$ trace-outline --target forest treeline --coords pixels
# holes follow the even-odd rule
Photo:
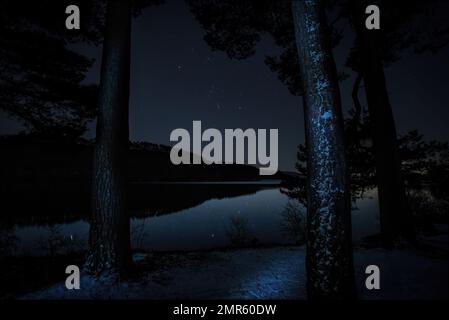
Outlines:
[[[0,137],[0,149],[3,155],[0,161],[0,167],[2,178],[1,185],[4,192],[12,192],[15,187],[24,186],[31,188],[37,187],[44,188],[53,184],[74,182],[79,183],[87,190],[91,190],[93,154],[95,142],[81,138],[74,140],[60,140],[54,137],[30,135],[17,135]],[[225,165],[205,164],[192,166],[184,165],[173,165],[170,160],[170,153],[171,147],[163,145],[144,142],[129,142],[127,161],[127,174],[129,182],[147,182],[218,181],[256,181],[260,179],[258,169],[254,166],[231,164]],[[268,179],[289,179],[284,173],[280,172]]]

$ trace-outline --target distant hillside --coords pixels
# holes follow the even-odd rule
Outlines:
[[[0,160],[0,190],[3,214],[0,218],[3,222],[12,219],[16,222],[29,224],[46,222],[50,215],[66,222],[88,217],[91,203],[91,185],[93,146],[93,141],[81,140],[75,142],[59,141],[27,136],[0,137],[0,148],[2,156]],[[132,216],[146,216],[166,214],[195,206],[209,199],[239,196],[253,193],[273,185],[258,183],[260,179],[258,168],[245,165],[173,165],[169,157],[170,147],[143,142],[131,144],[129,158],[129,173],[128,198]],[[238,184],[234,185],[214,184],[181,184],[173,182],[221,182],[224,181],[254,181],[256,184]],[[285,176],[281,173],[268,178],[281,179]],[[268,179],[264,175],[263,180]]]
[[[22,184],[48,184],[52,182],[77,182],[90,183],[92,170],[93,154],[93,141],[81,140],[76,142],[56,141],[42,138],[20,135],[0,138],[0,148],[2,156],[0,162],[2,186]],[[261,179],[258,168],[247,165],[230,165],[226,164],[218,165],[173,165],[169,158],[170,147],[146,142],[135,142],[130,145],[128,170],[130,182],[183,181],[248,181]],[[290,176],[279,173],[273,176],[263,176],[262,179],[281,179],[286,178]]]

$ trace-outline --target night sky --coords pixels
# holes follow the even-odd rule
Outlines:
[[[294,170],[297,144],[304,142],[304,123],[301,97],[293,97],[279,79],[264,63],[264,56],[281,52],[267,35],[258,45],[256,55],[246,60],[231,60],[222,52],[212,52],[203,39],[204,31],[189,11],[184,1],[166,0],[165,4],[147,9],[133,23],[131,83],[130,112],[130,139],[170,145],[169,134],[174,128],[187,128],[190,132],[193,120],[202,120],[203,129],[213,127],[218,129],[231,128],[279,128],[279,170]],[[387,82],[398,131],[404,133],[412,129],[418,129],[428,139],[449,140],[449,109],[447,96],[449,87],[449,47],[436,54],[415,55],[410,51],[404,53],[402,59],[386,69]],[[353,83],[351,71],[343,66],[353,39],[348,28],[344,41],[334,50],[338,70],[347,72],[351,77],[340,84],[344,110],[348,110],[352,105],[350,96]],[[101,47],[83,47],[76,49],[97,60],[87,77],[86,82],[98,82],[101,51]],[[21,129],[18,124],[1,113],[0,120],[0,134],[15,133]],[[87,137],[93,137],[93,125]]]

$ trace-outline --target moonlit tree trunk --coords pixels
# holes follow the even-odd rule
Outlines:
[[[94,159],[93,186],[93,215],[91,220],[89,244],[89,249],[85,266],[88,272],[97,276],[119,276],[131,263],[129,219],[126,204],[126,194],[127,176],[126,172],[129,134],[128,121],[130,62],[131,0],[108,0],[107,5],[106,22],[101,73],[96,141]]]
[[[348,179],[343,138],[343,123],[337,75],[330,44],[330,38],[323,5],[320,0],[293,0],[292,5],[297,46],[305,96],[305,111],[306,143],[308,151],[308,174],[307,253],[306,259],[308,295],[310,299],[339,299],[355,297],[355,288],[351,242],[350,207],[350,200],[348,188]]]
[[[410,240],[414,240],[414,231],[412,217],[407,202],[404,183],[402,178],[395,123],[387,89],[382,60],[382,30],[368,30],[365,26],[365,20],[367,16],[364,9],[370,4],[376,4],[376,1],[352,0],[354,22],[360,53],[360,65],[364,83],[372,132],[374,153],[375,157],[379,204],[381,232],[384,246],[391,246],[396,239],[402,237]]]

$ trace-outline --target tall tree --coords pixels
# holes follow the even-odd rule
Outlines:
[[[412,240],[414,236],[412,217],[407,203],[404,184],[401,172],[397,142],[397,134],[391,106],[388,95],[382,59],[382,49],[384,41],[381,30],[368,30],[365,26],[365,12],[368,2],[364,1],[352,1],[353,9],[354,27],[360,52],[360,73],[363,77],[371,125],[376,167],[381,229],[384,245],[390,246],[399,235]]]
[[[322,1],[293,1],[293,7],[291,1],[253,0],[232,1],[204,0],[188,0],[191,10],[206,31],[205,39],[212,49],[225,51],[230,58],[244,59],[254,54],[256,45],[262,33],[266,32],[272,35],[279,46],[291,45],[285,55],[289,57],[295,57],[296,64],[280,65],[278,70],[287,80],[288,72],[294,72],[296,77],[287,85],[300,94],[305,93],[305,103],[306,139],[309,152],[308,162],[309,186],[309,220],[307,264],[308,268],[308,290],[311,298],[342,298],[355,296],[353,274],[350,223],[350,205],[346,173],[343,139],[342,119],[337,75],[331,51],[332,39],[326,24]],[[306,17],[313,27],[308,30],[305,24]],[[298,54],[297,47],[300,51],[301,63],[298,62]],[[293,24],[293,16],[297,17]],[[311,56],[312,50],[316,55]]]
[[[90,230],[89,249],[85,265],[87,271],[98,276],[121,276],[131,263],[129,219],[126,204],[126,185],[127,180],[126,167],[129,138],[128,109],[129,99],[131,27],[131,2],[126,0],[107,0],[106,19],[100,85],[96,140],[94,160],[93,189],[93,212]]]
[[[391,246],[396,238],[414,239],[413,220],[406,199],[401,167],[398,158],[396,130],[385,78],[383,68],[399,59],[400,51],[413,47],[417,53],[428,51],[435,52],[449,44],[449,26],[443,12],[447,11],[447,2],[439,0],[419,1],[421,0],[371,1],[342,0],[333,2],[333,10],[338,12],[336,21],[346,18],[352,22],[356,33],[355,44],[348,59],[348,65],[357,73],[352,93],[355,111],[347,127],[347,136],[350,140],[348,144],[351,149],[368,150],[353,138],[366,137],[365,125],[361,123],[362,107],[357,94],[363,80],[368,105],[369,117],[362,119],[371,123],[370,138],[374,145],[373,154],[376,161],[376,175],[380,209],[382,236],[384,245]],[[299,78],[296,73],[287,67],[296,65],[296,59],[290,53],[291,45],[288,41],[282,44],[286,50],[278,57],[269,57],[267,60],[272,70],[277,72],[281,80],[288,86],[293,94],[301,94],[293,85]],[[381,10],[381,31],[368,31],[365,27],[365,8],[370,4],[377,4]],[[356,172],[353,176],[366,175],[362,172]],[[351,169],[361,169],[356,163]],[[426,24],[421,20],[426,19]],[[350,154],[355,150],[349,150]]]
[[[306,131],[308,179],[307,234],[307,256],[306,260],[309,298],[347,298],[355,295],[351,241],[350,214],[350,202],[345,155],[343,131],[343,123],[337,73],[331,49],[331,43],[322,0],[300,0],[291,2],[304,95],[304,99]]]
[[[98,21],[104,21],[104,35],[97,122],[96,140],[94,156],[92,200],[92,217],[90,223],[89,248],[84,268],[90,273],[100,277],[111,277],[116,279],[126,273],[132,264],[130,240],[130,223],[126,200],[127,180],[128,176],[126,170],[129,145],[129,95],[130,73],[131,27],[132,17],[141,13],[144,8],[162,3],[162,0],[96,0],[95,5],[99,9],[95,10]],[[104,13],[105,2],[106,8]]]

